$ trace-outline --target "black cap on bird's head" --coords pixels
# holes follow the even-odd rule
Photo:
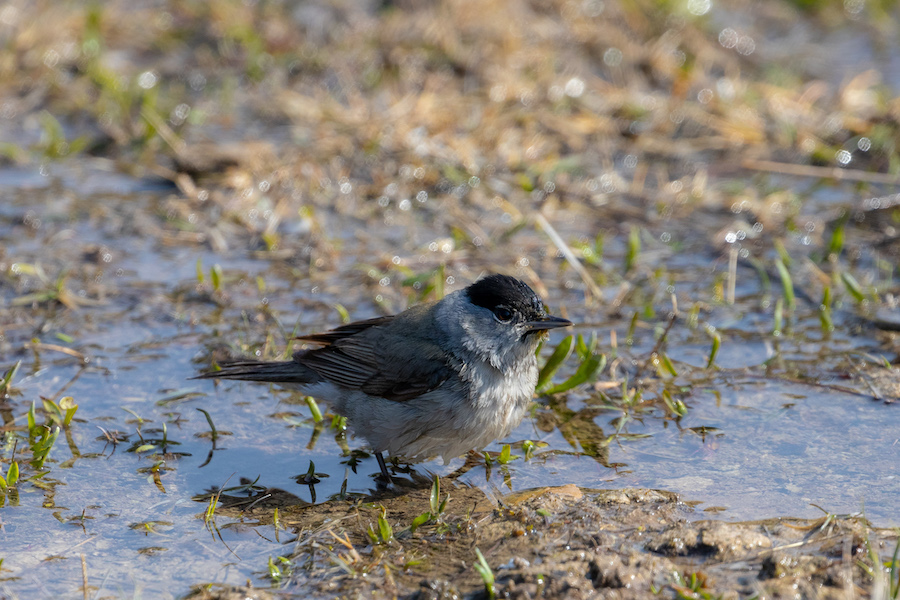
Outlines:
[[[499,322],[521,324],[529,332],[573,325],[569,320],[547,315],[542,301],[532,289],[523,281],[507,275],[493,274],[480,280],[466,288],[466,293],[471,303],[490,310]]]

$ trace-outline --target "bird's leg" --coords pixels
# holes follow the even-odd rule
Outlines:
[[[390,484],[392,483],[392,479],[389,473],[388,473],[386,465],[382,452],[376,452],[375,455],[381,471],[382,476],[386,483]]]

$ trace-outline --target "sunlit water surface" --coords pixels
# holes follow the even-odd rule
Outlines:
[[[69,200],[55,201],[56,190],[34,173],[6,172],[0,178],[21,191],[2,211],[1,231],[20,231],[31,210],[45,223],[37,235],[4,236],[9,260],[58,263],[67,243],[78,249],[97,243],[111,252],[109,296],[101,306],[59,310],[56,329],[42,330],[40,323],[17,323],[7,332],[5,365],[23,360],[15,385],[21,393],[1,410],[5,424],[23,425],[27,406],[43,397],[73,396],[79,407],[75,421],[53,450],[42,487],[21,483],[19,496],[0,509],[0,547],[19,584],[52,598],[80,580],[83,554],[93,584],[110,593],[158,597],[203,581],[241,583],[259,577],[269,557],[283,553],[288,533],[217,518],[221,539],[206,528],[203,518],[206,504],[193,498],[211,489],[251,481],[314,501],[309,487],[295,481],[313,462],[321,481],[315,486],[316,502],[339,495],[346,475],[348,492],[364,494],[374,488],[375,458],[363,459],[353,472],[328,427],[313,441],[313,421],[302,398],[261,384],[188,380],[205,368],[208,346],[259,341],[260,322],[189,294],[197,284],[196,263],[222,265],[232,302],[249,312],[263,300],[289,331],[297,321],[302,332],[339,324],[332,304],[342,302],[360,319],[376,314],[371,300],[350,295],[321,297],[237,247],[223,255],[201,246],[179,247],[143,236],[121,236],[85,215],[95,189],[80,190],[86,179],[62,177]],[[724,345],[717,362],[725,371],[712,373],[684,397],[688,416],[676,421],[657,408],[626,410],[589,389],[578,389],[548,408],[546,398],[509,438],[487,448],[499,452],[503,444],[527,439],[543,442],[532,459],[472,468],[460,478],[491,493],[571,483],[590,488],[638,486],[670,490],[697,504],[697,517],[743,520],[777,516],[818,517],[823,509],[835,513],[864,512],[877,526],[897,525],[900,413],[896,407],[827,388],[762,378],[739,370],[760,366],[775,355],[797,364],[821,362],[821,351],[865,348],[867,338],[840,331],[825,339],[815,325],[800,323],[778,349],[768,342],[769,318],[756,311],[759,291],[748,279],[738,286],[738,305],[710,313],[709,321],[737,342]],[[153,209],[162,196],[145,183],[114,180],[104,192],[111,219]],[[668,266],[680,280],[678,292],[689,298],[708,293],[709,255],[682,253]],[[676,329],[669,352],[683,374],[702,369],[709,351],[709,338]],[[567,440],[558,428],[540,426],[557,413],[587,422],[594,439]],[[552,304],[566,306],[574,321],[597,322],[597,310],[579,306],[580,296],[553,290]],[[84,352],[89,362],[52,350],[21,350],[34,338]],[[446,465],[434,461],[416,466],[419,474],[449,474],[463,465],[461,458]],[[629,322],[620,318],[597,330],[603,352],[611,328],[624,340]],[[639,358],[654,345],[651,330],[622,352]],[[208,412],[220,435],[214,449],[207,419],[198,409]],[[581,451],[585,442],[605,448],[593,456]],[[109,443],[104,430],[121,436],[119,444]],[[265,293],[251,282],[264,275]],[[64,343],[55,333],[70,335],[74,342]]]

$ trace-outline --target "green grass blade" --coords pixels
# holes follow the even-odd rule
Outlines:
[[[27,424],[30,435],[35,435],[36,421],[35,408],[35,404],[33,400],[31,406],[27,414]]]
[[[841,280],[847,290],[859,304],[865,300],[864,292],[856,279],[848,272],[845,271],[841,273]]]
[[[632,346],[634,342],[634,336],[635,334],[639,316],[637,312],[635,312],[632,317],[626,337],[625,341],[627,346]]]
[[[538,391],[542,390],[550,381],[552,377],[571,354],[574,346],[574,339],[572,335],[568,335],[559,343],[545,364],[540,370],[536,387]]]
[[[834,255],[836,257],[840,254],[844,246],[845,238],[845,227],[849,213],[845,212],[838,220],[832,233],[829,244],[828,253],[826,256]]]
[[[677,377],[678,374],[671,360],[665,353],[661,353],[660,358],[661,364],[664,370],[674,377]]]
[[[640,229],[637,227],[632,227],[629,233],[628,243],[626,252],[624,268],[624,272],[627,273],[631,270],[639,255],[641,246],[640,233]]]
[[[5,373],[3,377],[0,381],[0,396],[4,396],[8,394],[8,393],[11,388],[11,382],[19,368],[21,364],[21,360],[19,360]]]
[[[782,260],[779,259],[775,261],[775,265],[781,279],[785,301],[789,310],[794,310],[796,303],[793,283],[789,271]]]
[[[219,291],[221,287],[223,272],[222,267],[218,264],[214,264],[210,270],[210,278],[212,285],[214,291]]]
[[[386,543],[390,543],[393,539],[393,535],[392,528],[385,516],[378,516],[378,524],[379,532],[382,542]]]
[[[783,330],[783,321],[784,303],[783,298],[778,298],[775,305],[774,314],[773,337],[781,337]]]
[[[790,267],[792,264],[792,260],[783,243],[781,240],[775,240],[775,248],[779,255],[781,261],[785,266]]]
[[[509,444],[505,444],[502,448],[500,456],[498,458],[498,462],[502,465],[508,464],[510,462],[518,458],[511,455],[511,447]]]
[[[712,344],[706,367],[708,369],[713,367],[715,363],[715,359],[718,353],[721,343],[721,336],[717,333],[713,334]]]
[[[495,578],[492,571],[480,549],[476,547],[475,549],[477,561],[473,566],[483,580],[486,594],[490,600],[496,599]]]
[[[306,396],[305,400],[311,412],[314,423],[319,423],[324,418],[319,407],[314,398],[310,396]]]
[[[410,526],[410,532],[413,533],[422,525],[428,522],[432,518],[432,514],[430,512],[426,512],[421,514],[414,518]]]
[[[530,440],[525,440],[522,445],[524,453],[524,458],[526,461],[533,457],[533,454],[536,446],[534,442]]]
[[[593,354],[584,360],[574,374],[565,381],[548,389],[545,393],[550,395],[564,392],[569,390],[588,381],[595,373],[603,369],[606,364],[606,358],[605,354]]]
[[[435,475],[430,495],[430,504],[432,514],[437,514],[440,503],[440,483],[438,475]]]

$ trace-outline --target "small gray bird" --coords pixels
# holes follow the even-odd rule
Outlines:
[[[398,314],[350,323],[327,332],[302,336],[298,339],[321,347],[299,352],[289,361],[275,362],[243,361],[224,364],[221,369],[197,377],[272,382],[326,402],[335,412],[346,417],[353,433],[366,439],[377,458],[384,479],[390,481],[382,452],[416,461],[442,455],[444,462],[508,435],[521,421],[533,396],[538,375],[535,351],[545,330],[573,325],[569,320],[547,315],[542,301],[526,283],[507,275],[491,275],[434,303],[418,305]]]

